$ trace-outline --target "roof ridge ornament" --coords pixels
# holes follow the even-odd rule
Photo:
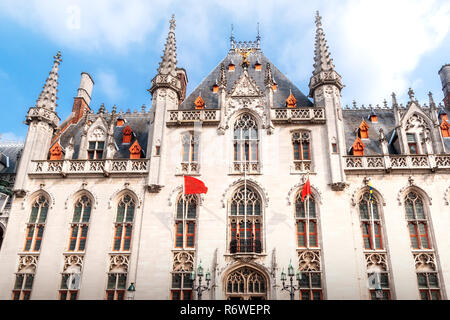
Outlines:
[[[62,61],[61,57],[61,53],[59,50],[56,55],[53,57],[54,59],[53,65],[48,77],[47,78],[42,90],[38,98],[36,103],[36,107],[42,107],[46,109],[54,111],[56,109],[57,103],[56,105],[57,95],[58,77],[59,65]]]

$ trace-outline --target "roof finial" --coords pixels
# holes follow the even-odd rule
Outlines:
[[[57,105],[56,103],[57,97],[58,75],[59,65],[62,61],[61,57],[61,53],[59,50],[54,57],[54,62],[52,68],[40,94],[36,103],[36,107],[42,107],[46,109],[54,111]]]
[[[410,101],[414,101],[415,99],[414,94],[414,90],[413,92],[412,88],[409,88],[408,93],[410,100]]]
[[[433,96],[431,92],[429,92],[428,95],[429,96],[429,100],[430,108],[435,108],[436,106],[434,101]]]
[[[321,20],[322,18],[320,15],[318,10],[317,9],[316,14],[315,20],[316,26],[317,28],[321,28],[322,26]]]
[[[398,106],[397,100],[396,97],[396,95],[393,91],[392,93],[392,102],[393,106]]]
[[[230,43],[230,48],[235,50],[236,46],[234,35],[234,28],[233,24],[231,24],[231,28]]]
[[[158,69],[158,73],[163,75],[169,74],[175,77],[177,76],[176,69],[177,62],[176,55],[176,47],[175,30],[176,24],[174,14],[170,21],[170,26],[168,36],[166,42],[164,53],[162,57],[162,60]]]
[[[265,82],[265,86],[268,87],[272,87],[274,83],[273,75],[272,72],[271,68],[270,63],[267,63],[266,66]]]
[[[219,81],[218,80],[218,85],[221,87],[226,88],[227,83],[225,67],[223,63],[221,65]]]
[[[257,36],[256,38],[257,48],[261,47],[260,46],[261,37],[260,34],[260,24],[258,21],[257,26]]]

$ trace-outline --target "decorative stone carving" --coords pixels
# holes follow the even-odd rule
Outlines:
[[[365,253],[366,266],[368,271],[369,272],[374,271],[378,269],[378,271],[385,271],[387,272],[389,270],[387,260],[386,254],[384,253]]]
[[[110,255],[110,262],[109,271],[117,270],[118,269],[123,271],[124,272],[128,272],[129,264],[129,255],[121,254],[112,254],[114,255]]]
[[[268,206],[269,198],[266,189],[257,181],[251,178],[247,178],[247,186],[253,187],[257,189],[262,197],[263,202],[266,208]],[[239,178],[228,186],[222,195],[222,199],[221,200],[223,209],[224,207],[225,209],[228,199],[231,195],[230,196],[231,191],[233,191],[239,186],[244,184],[244,178]]]
[[[180,251],[182,252],[174,252],[173,271],[178,272],[189,272],[193,270],[194,264],[194,252],[184,251]]]
[[[34,272],[37,266],[38,261],[39,257],[38,255],[20,255],[19,258],[18,272],[25,270],[29,271]]]
[[[320,253],[319,251],[305,250],[303,251],[298,251],[298,256],[299,270],[302,271],[321,271],[321,262]]]
[[[83,265],[83,259],[84,259],[83,255],[65,255],[64,257],[64,261],[63,272],[66,272],[68,268],[74,266],[78,266],[80,270],[82,269]]]
[[[421,252],[423,253],[413,253],[415,263],[416,271],[436,271],[436,265],[435,260],[434,253],[427,253]]]

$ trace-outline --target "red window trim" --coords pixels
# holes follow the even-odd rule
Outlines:
[[[177,239],[181,237],[181,239],[183,239],[184,227],[184,226],[182,221],[177,221],[175,224],[175,248],[182,248],[183,246],[183,241],[181,241],[182,245],[181,246],[177,246]],[[178,233],[178,224],[182,224],[183,225],[183,229],[182,233]]]
[[[195,222],[193,221],[189,221],[187,222],[186,223],[186,228],[185,247],[188,248],[194,248],[195,246],[195,233],[196,229]],[[189,228],[188,225],[189,224],[193,224],[194,226],[194,228],[193,233],[188,233]],[[192,246],[188,246],[188,238],[191,237],[193,238],[193,244]]]
[[[301,220],[297,220],[297,247],[302,248],[307,248],[308,246],[307,232],[306,227],[306,220],[300,219]],[[299,232],[298,225],[301,221],[304,225],[304,229],[303,227],[304,232]],[[300,237],[303,237],[305,246],[299,246],[299,241]]]

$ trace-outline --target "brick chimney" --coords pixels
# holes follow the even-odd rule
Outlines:
[[[450,108],[450,64],[445,64],[447,65],[443,65],[439,71],[440,79],[441,77],[442,88],[444,96],[444,104],[446,108]]]
[[[94,83],[92,78],[87,72],[82,72],[79,86],[77,95],[74,99],[73,107],[72,111],[74,115],[72,119],[73,123],[77,123],[83,116],[86,112],[90,110],[89,106],[91,99],[91,95]]]

